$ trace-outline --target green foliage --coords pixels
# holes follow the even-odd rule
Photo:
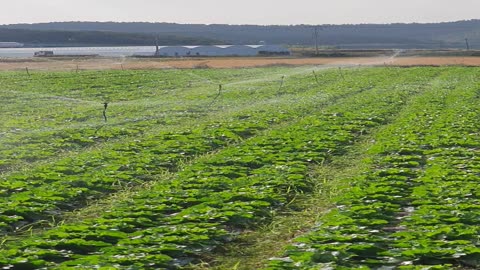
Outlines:
[[[382,266],[397,269],[459,269],[464,267],[479,268],[478,238],[479,232],[478,186],[477,150],[480,145],[478,139],[478,118],[480,114],[475,93],[476,81],[470,79],[475,69],[453,69],[440,74],[424,92],[414,97],[406,109],[376,137],[376,144],[372,150],[376,157],[372,168],[354,183],[354,187],[340,199],[337,211],[333,211],[323,218],[318,229],[304,236],[288,249],[281,263],[273,261],[269,269],[286,269],[293,265],[305,269],[315,268],[320,263],[329,263],[329,267],[338,269],[364,266],[371,270]],[[339,260],[333,254],[343,257]],[[288,258],[289,264],[284,265]]]
[[[309,176],[313,167],[331,161],[333,156],[342,155],[360,138],[374,128],[384,126],[372,149],[374,170],[364,173],[340,199],[338,209],[327,215],[316,230],[288,249],[286,257],[272,261],[270,269],[321,268],[366,269],[384,266],[404,267],[426,265],[441,267],[452,265],[477,266],[479,252],[473,241],[478,236],[476,199],[475,156],[471,151],[477,147],[473,86],[462,92],[450,85],[451,76],[469,76],[468,69],[427,68],[397,69],[345,69],[343,81],[332,70],[321,73],[324,85],[319,86],[305,70],[294,70],[279,94],[277,82],[271,78],[289,70],[274,69],[228,70],[138,71],[73,74],[61,73],[36,73],[26,80],[16,73],[0,74],[5,83],[6,108],[0,111],[8,120],[2,130],[7,136],[1,139],[11,144],[0,151],[18,151],[23,148],[28,157],[21,155],[4,157],[4,172],[0,186],[0,227],[7,237],[0,251],[0,267],[15,269],[61,268],[138,269],[177,268],[199,262],[222,245],[233,240],[238,232],[270,222],[275,212],[287,208],[298,195],[311,193],[317,180]],[[120,194],[126,189],[133,189],[129,197],[116,200],[101,212],[82,219],[55,224],[64,212],[78,209],[112,193]],[[45,109],[42,102],[30,104],[39,119],[52,117],[42,126],[25,114],[14,120],[7,116],[28,110],[21,98],[50,97],[58,95],[79,102],[74,109],[66,108],[64,100]],[[103,109],[100,98],[108,98],[111,123],[101,123],[101,117],[89,116],[94,111]],[[215,80],[226,81],[226,90],[212,107],[207,107],[215,93]],[[49,228],[26,235],[15,235],[24,228],[35,227],[52,218]],[[66,119],[76,124],[63,129]],[[195,85],[191,85],[192,76],[198,76]],[[71,90],[76,79],[79,90]],[[28,162],[30,167],[17,171]],[[65,150],[63,143],[74,146]],[[48,149],[51,154],[44,154],[41,149]],[[23,145],[22,138],[32,139]],[[45,162],[32,161],[33,156]]]

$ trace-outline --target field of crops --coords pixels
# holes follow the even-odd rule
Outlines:
[[[319,214],[314,226],[293,234],[288,243],[279,243],[282,252],[257,264],[266,269],[475,269],[480,267],[480,159],[480,107],[480,69],[463,67],[363,68],[268,67],[243,69],[195,69],[144,71],[0,72],[0,268],[5,269],[129,269],[228,268],[220,263],[225,247],[235,245],[243,235],[278,221],[280,213],[304,212],[305,202],[331,184],[317,172],[339,158],[351,155],[362,144],[369,143],[368,151],[356,162],[366,168],[351,178],[330,180],[344,184],[341,191],[327,200],[330,206]],[[253,269],[238,263],[235,269]]]

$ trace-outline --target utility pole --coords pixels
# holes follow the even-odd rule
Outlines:
[[[317,25],[315,26],[314,27],[314,31],[315,47],[315,54],[317,57],[319,53],[318,42],[318,36],[319,32],[318,25]]]
[[[156,47],[155,56],[158,56],[159,54],[159,35],[157,34],[155,38],[155,45]]]
[[[470,50],[470,46],[469,43],[468,38],[465,38],[466,46],[467,51]]]

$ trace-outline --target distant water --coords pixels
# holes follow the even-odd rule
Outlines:
[[[53,51],[57,55],[74,55],[97,54],[101,56],[119,57],[137,55],[153,55],[157,47],[153,46],[127,46],[125,47],[63,47],[41,48],[0,48],[0,57],[9,58],[24,58],[33,57],[35,51]]]

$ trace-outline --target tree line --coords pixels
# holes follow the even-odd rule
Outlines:
[[[23,43],[27,46],[153,46],[158,43],[160,45],[176,45],[181,44],[185,45],[208,44],[223,44],[223,41],[208,38],[196,37],[189,37],[172,34],[134,33],[130,33],[106,31],[70,31],[48,30],[14,29],[10,28],[0,28],[0,42],[18,42]]]
[[[152,43],[153,36],[158,35],[166,38],[161,40],[162,45],[177,45],[225,43],[234,44],[257,44],[262,41],[272,44],[297,45],[311,45],[315,43],[314,32],[316,28],[318,32],[317,39],[320,46],[332,46],[340,48],[426,48],[430,49],[465,48],[467,38],[471,48],[480,48],[480,20],[470,20],[465,21],[438,23],[383,24],[333,25],[276,25],[262,26],[258,25],[192,24],[160,23],[132,22],[125,23],[111,22],[62,22],[31,24],[2,25],[0,28],[38,30],[49,31],[48,36],[52,38],[59,34],[51,31],[69,31],[70,36],[74,32],[85,32],[74,37],[85,39],[102,43],[114,43],[121,45],[127,43],[133,45]]]

